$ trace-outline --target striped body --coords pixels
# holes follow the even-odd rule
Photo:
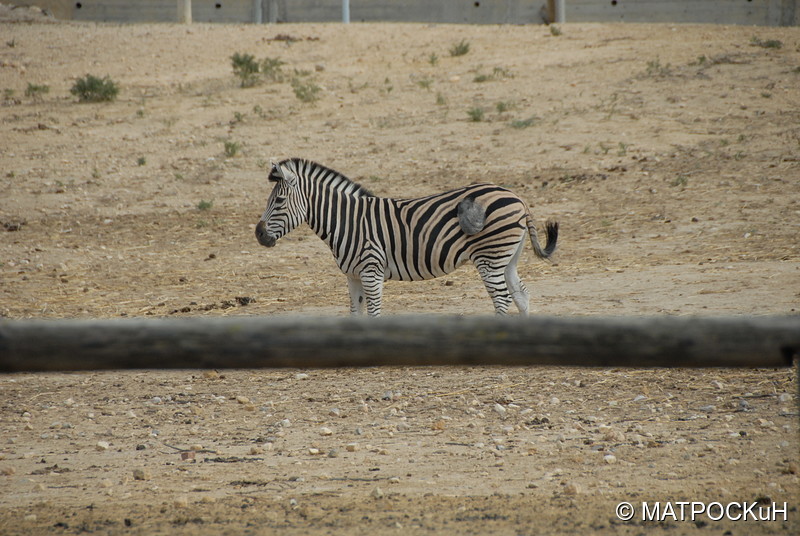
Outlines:
[[[476,184],[439,194],[416,199],[392,199],[373,196],[369,191],[336,172],[309,161],[293,159],[274,165],[269,179],[276,183],[256,232],[260,243],[269,247],[302,222],[307,222],[315,233],[330,247],[339,267],[348,277],[351,299],[351,313],[361,312],[364,300],[370,315],[379,315],[383,280],[415,281],[440,277],[468,262],[475,264],[493,300],[497,314],[504,314],[513,298],[522,314],[527,313],[528,294],[516,274],[516,264],[526,235],[530,236],[537,255],[548,257],[555,247],[557,224],[548,224],[548,248],[540,249],[527,205],[510,191],[492,184]],[[467,219],[470,214],[475,215],[479,231]]]

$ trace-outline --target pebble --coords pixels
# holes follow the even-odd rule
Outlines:
[[[245,396],[239,395],[240,396],[236,396],[236,401],[240,404],[245,405],[250,403],[250,399],[249,398]]]
[[[320,430],[320,434],[323,436],[329,436],[333,435],[333,431],[329,428],[327,427],[322,427]]]
[[[379,487],[377,487],[372,491],[371,496],[376,499],[380,499],[384,497],[384,493],[382,489]]]
[[[305,380],[309,378],[309,374],[305,373],[299,373],[295,374],[295,379],[298,380]]]
[[[503,406],[501,404],[495,403],[494,408],[493,408],[495,412],[499,414],[501,418],[505,418],[507,414],[507,409]]]
[[[150,471],[146,469],[133,469],[133,476],[134,480],[146,481],[151,479],[152,475]]]
[[[608,464],[613,464],[617,462],[617,457],[612,454],[606,454],[603,458],[605,463]]]
[[[778,400],[783,403],[788,402],[790,402],[793,398],[792,394],[788,393],[783,393],[778,396]]]
[[[95,446],[96,450],[101,451],[105,451],[109,449],[110,448],[110,444],[108,442],[104,441],[98,441]]]
[[[186,497],[180,497],[176,499],[175,498],[174,505],[176,508],[185,508],[189,506],[189,499]]]
[[[348,443],[345,448],[349,452],[355,452],[359,450],[359,444],[357,443]]]
[[[341,417],[341,411],[337,408],[331,408],[328,413],[329,416],[336,417]]]
[[[563,491],[565,495],[574,496],[583,492],[582,488],[579,484],[572,482],[565,484]]]
[[[328,458],[338,458],[339,456],[339,450],[335,448],[334,448],[330,450],[327,455]]]

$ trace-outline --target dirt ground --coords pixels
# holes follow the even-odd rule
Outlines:
[[[529,202],[537,219],[558,218],[562,233],[555,263],[541,263],[528,250],[519,265],[536,315],[740,315],[797,314],[800,289],[800,29],[681,25],[565,24],[556,31],[544,26],[460,26],[399,24],[229,25],[126,25],[66,23],[0,5],[0,318],[49,318],[228,315],[344,315],[348,309],[346,284],[325,245],[303,227],[266,251],[252,235],[269,191],[265,172],[272,158],[303,156],[342,171],[380,195],[409,198],[481,180],[507,185]],[[797,388],[793,370],[685,370],[474,367],[429,369],[119,372],[0,376],[0,534],[326,534],[330,533],[545,534],[783,534],[799,532]],[[473,268],[431,282],[386,284],[383,313],[492,314],[491,304]],[[691,501],[788,506],[774,521],[713,519],[713,514],[642,520],[642,503]],[[234,52],[283,61],[278,72],[242,89],[230,66]],[[83,104],[68,90],[85,74],[111,77],[121,89],[115,102]],[[619,520],[614,507],[625,500],[637,509],[633,520]],[[457,43],[470,44],[466,55],[450,55]]]

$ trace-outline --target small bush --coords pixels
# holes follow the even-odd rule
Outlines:
[[[285,63],[279,59],[267,57],[263,59],[260,65],[262,75],[269,80],[276,82],[282,82],[284,77],[281,68]]]
[[[28,83],[27,87],[25,91],[25,95],[35,100],[41,100],[43,96],[48,93],[50,89],[48,85],[40,85]]]
[[[206,211],[210,210],[213,206],[213,200],[211,201],[202,200],[197,204],[197,209],[201,211]]]
[[[782,41],[773,39],[763,40],[755,36],[751,40],[751,45],[760,47],[764,48],[777,49],[782,49],[783,45]]]
[[[115,100],[119,92],[119,86],[108,76],[101,78],[88,74],[86,76],[77,80],[70,90],[70,93],[78,97],[80,102],[103,102]]]
[[[454,57],[466,55],[470,49],[470,43],[463,39],[458,43],[454,44],[449,50],[451,57]]]
[[[470,121],[475,122],[479,122],[483,121],[485,114],[485,110],[480,107],[475,107],[467,111],[467,115],[469,116]]]
[[[245,54],[235,53],[231,56],[231,60],[234,73],[240,80],[241,87],[252,87],[258,82],[259,64],[251,54]]]
[[[235,157],[238,153],[241,148],[241,144],[239,142],[229,141],[224,141],[224,153],[226,157],[231,158]]]
[[[291,84],[296,97],[302,102],[309,103],[317,101],[319,98],[320,87],[310,80],[305,80],[299,77],[292,78]]]
[[[512,120],[510,124],[511,127],[517,129],[524,129],[534,125],[539,121],[539,118],[535,116],[530,117],[525,119]]]

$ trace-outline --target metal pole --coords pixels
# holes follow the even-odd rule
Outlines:
[[[191,0],[177,0],[177,19],[179,23],[190,24],[192,23],[192,5]]]
[[[350,11],[349,0],[343,0],[342,5],[342,22],[346,24],[350,23]]]
[[[554,22],[558,23],[562,23],[566,22],[565,11],[565,0],[555,0],[555,13]]]
[[[263,19],[262,0],[253,0],[254,8],[254,24],[263,24]]]

